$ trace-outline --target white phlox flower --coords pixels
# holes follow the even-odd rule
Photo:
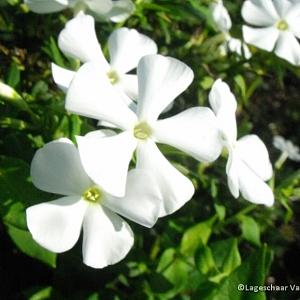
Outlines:
[[[238,54],[239,56],[243,56],[247,59],[251,58],[252,55],[247,45],[239,39],[235,38],[231,36],[230,31],[232,26],[232,22],[228,11],[224,5],[222,0],[216,0],[211,4],[210,8],[212,17],[215,24],[220,32],[223,32],[225,39],[224,43],[220,46],[220,50],[221,54],[225,56],[229,52]]]
[[[274,196],[272,190],[264,181],[269,180],[272,176],[272,167],[266,147],[259,137],[255,135],[247,135],[237,140],[237,128],[235,115],[237,107],[237,103],[227,84],[218,79],[213,85],[209,97],[209,101],[212,108],[216,115],[219,125],[220,137],[224,145],[228,149],[229,155],[226,167],[226,171],[228,178],[228,185],[233,197],[238,198],[240,192],[245,199],[253,203],[271,206],[274,201]]]
[[[229,32],[232,26],[232,22],[229,14],[227,9],[225,7],[222,0],[215,0],[210,6],[211,14],[214,22],[218,29],[222,32]]]
[[[239,56],[247,58],[245,59],[249,59],[253,56],[252,55],[247,45],[242,41],[240,39],[234,38],[229,34],[227,33],[226,35],[224,32],[225,36],[225,42],[221,45],[220,46],[220,51],[223,56],[226,56],[228,52],[232,53],[236,53]]]
[[[295,145],[289,140],[284,139],[282,136],[274,136],[273,143],[274,147],[281,151],[284,154],[289,158],[292,160],[296,161],[300,161],[300,158],[299,147]]]
[[[134,152],[136,149],[137,168],[151,170],[157,180],[163,201],[160,216],[169,214],[177,210],[191,198],[194,192],[194,188],[191,181],[170,164],[157,147],[156,142],[168,144],[181,150],[201,161],[213,161],[220,155],[221,145],[218,136],[216,118],[211,110],[205,107],[193,107],[169,118],[158,120],[159,115],[171,102],[189,86],[193,78],[193,72],[188,66],[176,59],[159,55],[150,55],[142,57],[137,68],[139,91],[136,113],[129,109],[122,100],[107,78],[100,78],[99,65],[92,62],[85,63],[76,74],[69,88],[66,99],[66,109],[71,112],[111,123],[123,131],[115,136],[100,139],[92,135],[77,138],[78,147],[83,165],[89,176],[97,183],[110,192],[120,196],[124,194],[128,166]]]
[[[243,25],[243,35],[246,42],[267,51],[272,51],[273,49],[277,56],[286,60],[295,65],[300,65],[300,45],[297,38],[300,38],[300,0],[248,0],[244,2],[242,9],[242,15],[245,21],[254,27]]]
[[[100,20],[110,20],[114,22],[122,22],[130,16],[134,10],[134,3],[130,0],[90,0],[23,0],[29,7],[33,12],[42,14],[49,13],[57,12],[65,9],[69,7],[76,13],[80,11],[85,11],[93,15]]]
[[[59,35],[58,42],[59,47],[65,55],[78,59],[82,62],[94,61],[98,63],[101,68],[98,69],[100,73],[99,78],[104,75],[109,79],[112,85],[128,95],[132,99],[137,99],[137,76],[132,74],[126,74],[136,68],[139,61],[144,55],[157,53],[157,46],[153,40],[133,29],[121,28],[113,31],[108,40],[108,46],[110,57],[110,63],[105,59],[96,35],[94,20],[91,16],[86,15],[81,12],[76,17],[69,21]],[[52,70],[54,82],[66,92],[75,74],[75,72],[62,68],[52,63]]]
[[[103,188],[92,181],[83,169],[77,149],[70,140],[65,138],[48,143],[35,154],[31,167],[31,174],[34,185],[38,188],[47,192],[64,195],[56,200],[35,205],[26,209],[27,225],[35,241],[45,248],[56,253],[64,252],[72,248],[79,238],[82,227],[83,231],[83,243],[82,247],[83,261],[86,265],[96,268],[101,268],[116,263],[124,258],[132,247],[134,239],[130,226],[118,215],[121,215],[137,223],[147,227],[153,226],[158,217],[161,202],[159,198],[159,192],[156,188],[155,180],[146,171],[134,169],[130,171],[127,177],[126,192],[123,198],[114,197]],[[103,132],[98,132],[91,135],[96,135],[99,139],[103,138]]]

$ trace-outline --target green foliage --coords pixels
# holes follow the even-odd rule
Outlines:
[[[206,289],[205,285],[202,292],[206,294],[205,295],[205,299],[214,300],[261,300],[266,299],[266,295],[264,291],[254,292],[256,291],[249,291],[249,288],[253,287],[262,286],[264,285],[266,276],[271,262],[272,255],[270,251],[265,246],[255,252],[249,257],[233,272],[220,284],[217,286],[215,286],[211,289]],[[198,296],[201,297],[202,290],[200,289]]]
[[[20,250],[29,256],[37,259],[47,264],[52,267],[56,267],[56,257],[57,255],[53,253],[48,251],[40,246],[32,239],[31,235],[28,231],[20,229],[16,227],[9,225],[8,226],[8,234],[19,249]]]
[[[218,32],[209,13],[210,0],[135,0],[136,11],[124,24],[96,23],[96,29],[101,45],[107,56],[107,38],[114,29],[123,26],[134,28],[147,35],[158,43],[159,53],[180,59],[193,69],[195,78],[189,89],[176,100],[171,112],[164,116],[173,115],[189,107],[208,104],[208,93],[214,81],[220,77],[228,83],[236,96],[238,104],[237,118],[239,136],[251,133],[258,134],[266,144],[270,152],[271,160],[276,169],[270,184],[274,189],[276,200],[273,208],[252,205],[241,197],[235,200],[228,191],[225,169],[227,154],[223,153],[221,158],[213,164],[199,163],[178,150],[164,145],[159,146],[168,159],[185,175],[191,179],[197,190],[192,200],[173,215],[160,219],[151,230],[130,223],[135,233],[135,245],[127,257],[118,264],[99,270],[89,268],[82,264],[81,240],[69,253],[57,255],[49,252],[36,244],[27,230],[25,209],[29,206],[56,198],[33,187],[30,177],[30,163],[36,150],[53,139],[68,137],[75,141],[75,137],[99,128],[94,120],[73,115],[65,112],[64,104],[65,96],[55,85],[51,77],[50,62],[72,70],[78,70],[80,63],[63,55],[57,44],[57,36],[72,15],[69,10],[48,15],[38,15],[30,12],[21,0],[0,0],[0,80],[13,88],[18,96],[14,99],[0,98],[0,271],[6,277],[0,280],[0,299],[27,299],[34,300],[51,299],[94,300],[98,299],[199,300],[249,300],[276,299],[295,299],[299,296],[292,292],[284,298],[283,294],[247,291],[245,287],[264,285],[272,282],[286,284],[300,282],[299,263],[295,258],[299,252],[299,219],[300,179],[299,163],[288,160],[284,163],[276,163],[281,154],[272,147],[272,135],[280,134],[296,142],[300,140],[300,99],[299,86],[300,70],[272,54],[252,47],[253,57],[249,60],[232,52],[221,56],[220,47],[224,41],[224,35]],[[223,1],[233,19],[232,37],[241,38],[241,27],[243,23],[240,14],[242,1]],[[239,283],[244,285],[244,290],[238,290]]]
[[[261,242],[260,241],[260,229],[257,223],[253,218],[246,216],[241,216],[240,219],[241,223],[242,237],[255,245],[260,246]]]
[[[49,199],[49,194],[43,193],[35,188],[30,181],[29,174],[29,166],[24,161],[7,157],[2,157],[0,161],[0,188],[1,192],[0,207],[0,211],[2,219],[7,228],[7,232],[20,251],[49,265],[55,268],[56,262],[56,255],[48,251],[40,246],[32,239],[31,234],[27,231],[25,211],[26,207],[40,202]]]
[[[206,221],[193,226],[187,230],[185,232],[181,241],[180,249],[183,254],[192,255],[193,255],[198,246],[202,243],[205,245],[207,242],[212,232],[212,226],[215,221],[216,217],[212,217],[212,218]]]

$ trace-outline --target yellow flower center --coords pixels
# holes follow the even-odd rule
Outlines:
[[[152,130],[149,125],[145,122],[142,122],[138,124],[134,127],[134,135],[137,139],[144,140],[145,140],[151,136],[152,132]]]
[[[92,203],[96,203],[101,201],[103,195],[101,190],[97,187],[92,187],[88,189],[83,193],[83,196],[84,200],[85,200]]]
[[[107,72],[107,76],[109,79],[110,80],[111,84],[115,84],[119,81],[119,77],[116,71],[111,69],[111,70]]]
[[[287,22],[285,20],[281,20],[279,21],[278,21],[276,25],[277,29],[281,30],[282,31],[286,31],[288,28],[289,27]]]

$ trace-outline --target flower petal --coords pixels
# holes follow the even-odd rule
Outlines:
[[[108,78],[101,68],[97,63],[89,62],[81,67],[77,72],[69,88],[66,99],[66,109],[74,113],[97,119],[106,121],[124,129],[131,128],[136,121],[136,114],[126,106],[132,101],[117,89],[109,82]]]
[[[78,147],[82,163],[87,173],[93,181],[97,184],[106,192],[118,197],[123,197],[125,194],[126,183],[128,168],[133,153],[136,147],[137,143],[131,132],[127,131],[128,132],[123,132],[117,135],[101,138],[94,135],[88,135],[84,137],[77,136]]]
[[[108,15],[108,19],[109,17],[111,21],[116,22],[116,23],[125,21],[133,12],[135,8],[135,7],[132,1],[130,0],[116,0],[118,1],[113,1],[113,6],[111,10]]]
[[[38,204],[30,207],[26,209],[27,226],[32,235],[33,239],[43,247],[55,253],[60,253],[69,250],[74,246],[78,239],[80,234],[83,219],[88,203],[89,202],[80,200],[80,196],[69,196],[50,202]]]
[[[226,8],[224,7],[223,2],[222,0],[216,0],[218,1],[212,3],[210,7],[210,8],[214,22],[217,26],[220,31],[226,32],[230,30],[232,26],[232,24],[230,16]]]
[[[56,141],[53,141],[47,144],[36,152],[31,164],[31,172],[32,180],[35,186],[40,189],[52,193],[67,195],[80,195],[87,188],[91,185],[91,182],[84,170],[81,163],[78,150],[70,140],[64,138]]]
[[[249,23],[250,24],[257,26],[270,26],[276,23],[280,18],[276,10],[272,1],[273,0],[248,0],[243,3],[242,10],[242,15],[245,21]]]
[[[247,45],[244,43],[239,39],[230,37],[230,38],[227,43],[228,43],[228,48],[230,51],[230,52],[238,54],[239,56],[243,56],[247,59],[250,59],[252,55]]]
[[[277,12],[280,17],[281,18],[285,18],[290,9],[294,6],[293,5],[289,0],[273,0],[273,3],[275,8]]]
[[[299,39],[300,39],[300,3],[299,5],[299,15],[298,15],[294,18],[290,18],[288,22],[289,24],[289,28],[292,33]]]
[[[193,107],[182,112],[172,117],[162,120],[156,121],[153,134],[158,142],[168,144],[185,152],[192,156],[197,160],[210,162],[215,160],[220,154],[222,149],[222,145],[220,141],[217,120],[211,109],[204,107]]]
[[[295,2],[293,4],[287,12],[285,18],[285,19],[288,23],[290,31],[298,38],[300,38],[300,2],[293,1]]]
[[[232,195],[236,198],[240,197],[239,196],[239,182],[238,165],[240,162],[240,161],[232,150],[229,150],[229,155],[228,160],[226,166],[227,181],[229,189]]]
[[[124,74],[120,79],[116,86],[120,87],[121,90],[124,91],[127,96],[132,99],[136,101],[137,101],[138,97],[138,80],[137,75],[128,74]]]
[[[89,266],[95,268],[102,268],[117,263],[125,257],[133,245],[134,240],[133,233],[127,223],[121,218],[114,213],[99,205],[92,205],[88,207],[83,224],[83,259],[84,263]]]
[[[138,115],[140,120],[147,121],[150,123],[156,120],[161,112],[180,94],[190,85],[194,77],[193,72],[187,65],[176,59],[169,57],[165,57],[161,55],[149,55],[142,58],[139,63],[137,70],[139,90],[138,109]]]
[[[98,62],[105,71],[109,69],[109,65],[106,60],[103,54],[98,41],[95,30],[95,24],[94,19],[90,16],[80,12],[74,18],[67,22],[64,29],[60,33],[58,39],[58,43],[59,47],[65,55],[78,59],[82,62],[85,62],[94,60]]]
[[[279,36],[275,49],[275,53],[280,57],[288,61],[292,64],[298,66],[300,65],[300,45],[298,41],[291,31],[282,31]]]
[[[137,149],[137,168],[151,172],[156,179],[159,186],[163,201],[160,212],[160,217],[173,213],[181,207],[188,201],[191,199],[194,193],[194,187],[191,181],[177,170],[176,168],[172,166],[159,150],[153,141],[147,139],[147,141],[139,143]]]
[[[108,40],[108,44],[110,56],[110,63],[113,69],[122,74],[124,74],[137,67],[139,60],[144,56],[149,54],[153,54],[157,53],[157,46],[153,40],[134,29],[122,28],[113,31]]]
[[[147,227],[152,227],[156,222],[158,218],[161,204],[162,204],[161,196],[155,178],[145,170],[133,169],[128,173],[126,187],[126,193],[124,198],[118,198],[110,196],[107,196],[104,201],[104,205],[113,211],[137,223]]]
[[[263,204],[267,206],[272,206],[274,202],[274,196],[272,191],[270,187],[259,177],[245,164],[241,163],[238,168],[239,178],[239,185],[242,196],[247,200],[253,203],[258,204]]]
[[[92,131],[86,134],[85,137],[93,138],[98,139],[105,137],[115,136],[116,134],[117,133],[110,129],[100,129],[102,130],[98,130]]]
[[[209,101],[212,108],[216,115],[219,129],[223,136],[225,142],[234,143],[237,137],[237,130],[236,119],[235,115],[237,107],[237,103],[235,97],[230,90],[229,86],[224,82],[220,79],[217,79],[214,83],[209,94]]]
[[[283,152],[286,151],[287,147],[286,141],[282,136],[276,135],[278,136],[274,136],[273,141],[273,146],[279,150]]]
[[[53,63],[51,64],[52,76],[54,81],[62,91],[66,92],[68,89],[76,73],[76,72],[63,68]]]
[[[268,151],[265,145],[259,137],[255,135],[246,135],[237,141],[235,150],[246,165],[258,176],[264,181],[269,180],[272,176],[273,172],[271,163],[269,157]]]
[[[217,79],[212,86],[209,96],[209,102],[212,108],[216,115],[222,110],[224,109],[228,110],[233,111],[235,112],[237,108],[237,103],[235,97],[231,91],[230,88],[227,83],[223,82],[221,79]]]
[[[42,14],[44,13],[48,13],[57,12],[62,10],[66,8],[68,4],[66,1],[52,0],[24,0],[25,4],[27,4],[31,11]]]
[[[273,26],[264,28],[254,28],[247,26],[243,25],[243,36],[245,41],[249,44],[255,45],[257,47],[263,49],[267,51],[272,51],[274,47],[279,35],[279,31],[274,27]]]
[[[113,1],[111,0],[100,0],[102,1],[96,0],[87,0],[83,2],[85,2],[89,9],[90,10],[97,15],[103,15],[108,14],[111,10],[113,6]]]

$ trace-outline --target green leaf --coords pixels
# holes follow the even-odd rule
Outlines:
[[[173,285],[173,289],[168,292],[168,297],[172,297],[187,284],[188,280],[192,267],[182,258],[180,254],[178,254],[174,248],[169,248],[163,252],[161,257],[157,268],[157,272],[161,274]]]
[[[238,242],[236,238],[232,238],[216,242],[211,245],[213,256],[216,262],[216,265],[220,273],[210,278],[211,281],[218,283],[222,278],[226,277],[236,269],[241,263],[241,259],[238,248]]]
[[[6,80],[6,83],[13,88],[14,88],[19,84],[20,80],[20,71],[18,65],[14,62],[12,62],[9,69]]]
[[[28,231],[17,228],[13,226],[8,225],[8,233],[11,238],[19,249],[24,253],[31,257],[35,258],[47,264],[52,267],[56,267],[56,259],[57,255],[43,248],[36,243],[33,239],[31,235]]]
[[[45,53],[49,55],[49,56],[53,62],[60,66],[65,67],[64,60],[62,55],[58,47],[55,39],[51,36],[45,43],[45,44],[42,48]]]
[[[242,75],[239,74],[234,77],[234,80],[240,91],[242,95],[242,98],[245,99],[246,95],[247,88],[246,83]]]
[[[29,300],[40,300],[51,299],[51,296],[53,289],[52,287],[47,287],[43,288],[31,295],[28,299]]]
[[[217,271],[215,261],[211,250],[210,247],[209,247],[205,245],[200,245],[196,252],[195,257],[195,259],[196,265],[201,274],[208,275],[213,272],[216,273]]]
[[[51,200],[50,194],[42,192],[34,187],[30,180],[29,173],[30,175],[30,170],[29,165],[20,159],[5,157],[0,157],[0,215],[5,223],[21,229],[26,229],[25,214],[25,208],[43,201]]]
[[[255,220],[251,217],[247,216],[242,216],[238,219],[240,219],[241,223],[242,236],[244,239],[257,246],[259,246],[261,245],[260,236],[260,230],[259,226]]]
[[[165,293],[173,288],[173,286],[162,274],[156,273],[152,273],[149,279],[149,284],[151,288],[151,290],[155,293]]]
[[[212,227],[216,219],[216,216],[213,216],[213,217],[203,222],[197,224],[191,227],[184,232],[181,242],[180,247],[180,252],[185,255],[193,255],[200,244],[206,245],[207,242],[210,236],[212,231]]]
[[[92,294],[89,296],[88,296],[87,300],[99,300],[100,299],[98,293],[94,293]]]
[[[238,248],[238,244],[237,239],[231,237],[230,239],[219,241],[212,243],[210,247],[203,245],[198,248],[195,256],[195,260],[197,267],[201,274],[206,275],[207,280],[215,283],[219,283],[223,278],[228,276],[231,273],[241,264],[241,260]]]
[[[272,253],[268,250],[266,246],[264,246],[255,252],[243,263],[222,282],[219,286],[213,285],[209,286],[209,291],[206,284],[200,286],[198,293],[199,296],[204,294],[204,292],[208,295],[204,298],[199,299],[212,300],[265,300],[266,298],[265,292],[252,292],[248,290],[251,286],[257,286],[264,285],[266,276],[267,276],[269,268],[272,258]],[[243,285],[244,290],[239,290],[238,287],[239,285]]]
[[[214,207],[218,216],[219,220],[222,221],[225,219],[226,214],[226,210],[225,206],[217,204],[214,204]]]

